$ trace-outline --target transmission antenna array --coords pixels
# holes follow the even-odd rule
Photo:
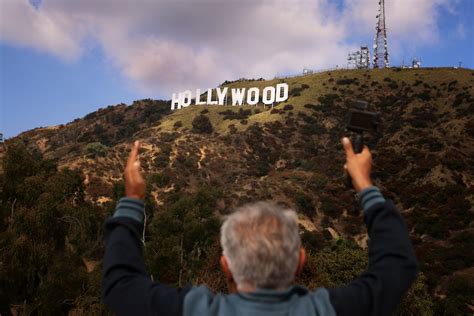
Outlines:
[[[385,21],[385,7],[384,0],[379,0],[379,11],[377,17],[376,34],[374,42],[374,51],[373,68],[382,68],[389,67],[389,56],[387,42],[387,37]]]

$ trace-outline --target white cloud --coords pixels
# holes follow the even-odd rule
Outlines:
[[[170,90],[193,87],[207,88],[228,79],[243,77],[261,77],[272,78],[276,73],[300,72],[304,66],[321,68],[344,63],[348,46],[341,43],[344,36],[344,26],[325,19],[326,3],[322,1],[245,1],[200,1],[185,0],[177,2],[161,2],[161,6],[151,7],[143,14],[133,13],[132,16],[140,21],[133,22],[128,19],[126,28],[115,25],[111,27],[110,19],[117,20],[117,16],[110,17],[99,25],[99,36],[108,55],[123,69],[124,73],[147,89]]]
[[[158,95],[168,95],[171,91],[195,87],[205,88],[214,86],[227,79],[235,79],[241,77],[261,77],[272,78],[275,74],[298,73],[303,67],[322,68],[345,64],[346,53],[357,48],[351,41],[352,34],[367,38],[366,43],[373,41],[377,0],[346,0],[343,11],[339,13],[333,1],[327,0],[243,0],[101,0],[43,0],[37,10],[25,0],[2,0],[0,7],[0,40],[18,45],[27,46],[53,54],[67,60],[73,60],[83,53],[87,40],[92,39],[102,47],[108,59],[140,88]],[[436,24],[439,5],[446,5],[448,0],[395,0],[387,2],[387,26],[389,30],[389,45],[401,53],[406,45],[425,45],[437,40]]]
[[[35,49],[56,55],[65,60],[74,60],[80,56],[81,52],[81,40],[85,31],[70,17],[61,12],[47,11],[37,10],[26,1],[10,0],[3,0],[0,4],[0,41],[13,43],[17,45],[31,47]]]

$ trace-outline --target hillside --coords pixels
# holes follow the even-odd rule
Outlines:
[[[242,81],[226,83],[228,87],[263,87],[282,82],[289,83],[290,98],[272,109],[259,106],[192,106],[170,113],[170,102],[149,100],[136,101],[132,106],[119,105],[100,110],[65,125],[31,130],[7,141],[6,145],[29,157],[27,161],[42,160],[57,164],[58,170],[77,170],[84,193],[83,203],[98,209],[93,221],[101,221],[112,212],[114,202],[123,191],[122,170],[132,139],[140,139],[143,143],[141,162],[149,182],[147,260],[155,277],[178,284],[188,281],[205,281],[215,289],[223,289],[224,281],[216,270],[218,221],[234,207],[248,201],[271,199],[292,207],[299,212],[303,240],[312,255],[309,266],[300,281],[309,286],[338,284],[330,277],[332,266],[328,264],[327,273],[312,280],[309,272],[317,270],[321,248],[336,251],[334,260],[363,256],[367,238],[362,218],[352,192],[345,187],[342,169],[344,158],[339,142],[345,131],[349,108],[354,100],[368,100],[371,110],[381,113],[382,132],[365,138],[374,155],[374,180],[381,190],[399,206],[409,227],[423,274],[417,290],[403,307],[417,315],[424,308],[437,314],[472,313],[474,304],[474,225],[473,167],[474,163],[474,71],[464,69],[394,69],[375,70],[341,70],[273,81]],[[17,185],[7,190],[4,196],[2,232],[14,241],[19,233],[12,223],[13,208],[19,208],[16,197],[29,191]],[[95,274],[86,263],[99,263],[103,250],[98,233],[87,245],[94,244],[94,250],[68,250],[80,259],[75,265]],[[198,116],[208,117],[213,129],[209,133],[192,122]],[[173,214],[180,214],[176,230],[166,226]],[[181,237],[181,251],[188,253],[184,263],[177,264]],[[31,178],[45,163],[35,162],[37,169],[23,173]],[[61,243],[67,245],[71,238],[67,231],[62,233]],[[0,266],[5,276],[9,269]],[[81,306],[76,300],[71,308]],[[78,202],[71,197],[70,206]],[[28,152],[17,148],[24,145]],[[157,235],[165,239],[160,244]]]

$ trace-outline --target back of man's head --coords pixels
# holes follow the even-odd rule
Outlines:
[[[226,219],[221,229],[221,244],[231,272],[239,290],[243,287],[273,289],[283,289],[290,285],[294,278],[298,265],[301,242],[298,230],[297,216],[295,212],[267,202],[259,202],[254,204],[248,204],[239,208]]]

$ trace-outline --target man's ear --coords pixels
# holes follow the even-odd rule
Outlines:
[[[301,246],[299,253],[299,259],[297,269],[295,273],[296,276],[300,274],[302,272],[304,265],[306,261],[306,252],[304,248],[302,247]]]
[[[220,258],[220,264],[223,271],[226,277],[228,283],[229,293],[236,293],[237,291],[237,286],[233,278],[233,276],[230,270],[228,262],[225,256],[222,255]]]
[[[233,277],[231,272],[229,268],[228,262],[225,256],[223,255],[221,255],[220,260],[220,264],[223,271],[228,281],[233,281]]]

